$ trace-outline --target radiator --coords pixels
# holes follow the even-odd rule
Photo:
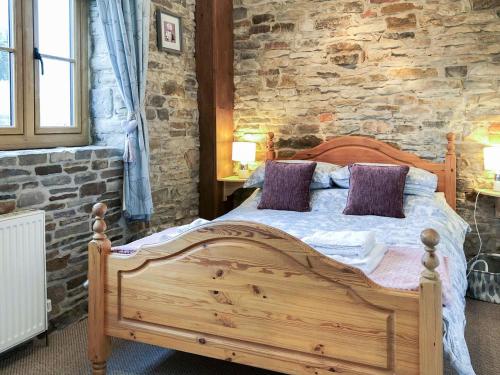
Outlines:
[[[43,211],[32,210],[5,215],[0,215],[0,353],[28,340],[47,330],[47,311],[45,261],[45,215]]]

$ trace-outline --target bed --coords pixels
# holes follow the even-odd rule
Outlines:
[[[378,285],[359,270],[332,260],[283,230],[255,221],[246,221],[245,206],[223,219],[195,227],[169,241],[144,247],[130,257],[110,252],[112,247],[105,234],[105,204],[99,203],[94,206],[93,240],[89,243],[89,356],[94,374],[106,374],[106,360],[110,354],[110,337],[123,338],[291,374],[329,374],[337,372],[345,374],[443,374],[442,296],[436,251],[441,236],[433,229],[422,230],[421,238],[425,251],[419,289],[415,291],[396,290]],[[390,163],[413,166],[431,171],[438,176],[438,190],[451,208],[455,208],[456,182],[454,136],[450,133],[445,163],[432,163],[373,139],[356,136],[334,138],[313,149],[297,153],[295,159],[324,161],[342,165],[358,162]],[[268,158],[275,158],[272,139],[269,143]]]

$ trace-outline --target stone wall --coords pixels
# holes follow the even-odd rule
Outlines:
[[[257,139],[270,130],[277,134],[279,154],[286,156],[298,149],[309,148],[331,137],[346,134],[359,134],[376,137],[431,160],[442,160],[445,153],[446,133],[453,130],[458,136],[458,213],[471,223],[475,196],[472,192],[475,185],[486,185],[482,164],[482,143],[490,123],[500,121],[500,5],[499,1],[471,0],[412,1],[382,0],[357,1],[353,0],[234,0],[235,44],[235,119],[237,136],[244,139]],[[499,251],[500,225],[494,215],[493,198],[480,197],[478,213],[479,229],[484,234],[486,251]],[[476,235],[468,236],[466,251],[471,254],[477,250]]]
[[[194,53],[194,0],[158,0],[151,3],[150,54],[146,95],[151,154],[151,179],[155,212],[149,226],[124,221],[121,211],[123,135],[120,122],[127,117],[126,110],[116,85],[98,20],[96,1],[91,0],[89,12],[90,72],[90,110],[92,141],[96,146],[42,150],[0,152],[0,214],[31,208],[46,210],[46,232],[48,297],[52,300],[53,310],[49,317],[52,327],[61,327],[84,316],[87,308],[87,291],[82,287],[87,271],[87,245],[91,237],[91,206],[98,201],[107,202],[109,209],[106,219],[108,226],[107,233],[113,244],[120,244],[160,229],[189,222],[198,215],[198,166],[199,154],[197,96]],[[155,12],[158,7],[182,16],[184,51],[180,56],[157,51]]]
[[[91,207],[97,201],[104,201],[108,206],[107,220],[110,229],[108,234],[112,240],[118,243],[123,242],[127,235],[127,228],[121,217],[122,159],[122,150],[112,148],[91,146],[86,147],[45,150],[13,151],[0,153],[0,214],[26,209],[40,209],[45,211],[46,231],[45,239],[46,245],[48,296],[52,301],[53,310],[50,315],[51,325],[58,327],[76,319],[85,313],[87,292],[82,285],[87,277],[87,245],[91,238]]]
[[[146,108],[150,140],[150,172],[155,212],[150,229],[157,230],[165,227],[190,221],[198,215],[198,175],[199,151],[197,96],[197,86],[194,55],[195,45],[194,37],[195,27],[194,20],[195,0],[158,0],[151,3],[150,35],[150,48],[146,95]],[[121,127],[121,121],[127,117],[126,109],[117,88],[99,23],[96,2],[92,0],[90,4],[90,26],[91,108],[92,134],[95,144],[123,148],[124,136]],[[157,50],[155,13],[158,8],[182,16],[184,51],[179,55]]]

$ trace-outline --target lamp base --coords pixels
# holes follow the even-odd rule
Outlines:
[[[250,176],[250,171],[247,169],[239,169],[238,172],[238,177],[241,179],[248,179]]]

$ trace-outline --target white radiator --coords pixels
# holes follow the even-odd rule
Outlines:
[[[47,309],[45,263],[45,216],[43,211],[24,211],[6,215],[0,215],[0,353],[34,337],[47,330]]]

